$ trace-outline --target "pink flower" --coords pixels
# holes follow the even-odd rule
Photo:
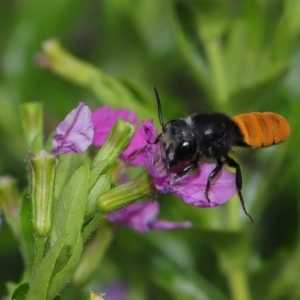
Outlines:
[[[78,106],[68,114],[64,120],[57,126],[56,133],[52,140],[52,153],[56,155],[71,153],[79,153],[84,151],[91,145],[94,133],[93,129],[93,125],[91,121],[91,112],[89,108],[84,103],[80,102]]]
[[[159,212],[159,204],[155,201],[151,201],[145,202],[136,202],[122,209],[113,212],[108,214],[108,218],[110,222],[118,224],[123,226],[127,226],[139,232],[146,232],[150,230],[172,230],[184,228],[187,228],[191,226],[191,222],[172,222],[161,220],[157,220],[157,216]]]
[[[101,147],[104,143],[112,128],[118,118],[121,118],[122,120],[129,121],[134,125],[138,125],[138,121],[135,113],[132,112],[128,109],[111,109],[107,104],[92,113],[92,120],[94,131],[93,144],[98,147]]]
[[[125,161],[129,161],[129,165],[143,165],[143,160],[141,156],[133,157],[133,156],[138,150],[147,144],[146,139],[146,134],[142,126],[139,126],[139,123],[136,114],[132,112],[128,109],[110,109],[108,105],[98,109],[92,113],[92,119],[95,135],[94,133],[93,144],[98,147],[101,147],[104,143],[113,126],[119,117],[120,118],[126,121],[130,121],[132,124],[137,126],[137,130],[134,136],[129,145],[123,152],[119,157]]]

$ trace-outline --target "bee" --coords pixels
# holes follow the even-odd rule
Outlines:
[[[166,161],[166,166],[168,174],[178,164],[183,163],[185,167],[176,174],[177,178],[186,174],[191,170],[197,168],[202,157],[216,160],[216,166],[212,171],[208,177],[205,192],[205,196],[208,202],[211,183],[221,170],[225,164],[236,169],[235,182],[239,198],[244,212],[253,224],[253,220],[246,210],[242,193],[242,174],[239,164],[227,154],[234,146],[258,148],[271,146],[282,142],[286,140],[290,133],[290,126],[286,119],[279,115],[271,112],[256,112],[240,114],[230,118],[226,114],[214,112],[206,113],[194,113],[185,118],[172,120],[164,124],[160,98],[157,89],[154,87],[157,103],[159,121],[163,130],[157,137],[154,143],[159,143],[162,151],[162,154]]]

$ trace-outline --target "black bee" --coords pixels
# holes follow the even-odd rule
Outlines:
[[[159,120],[162,127],[162,132],[156,138],[155,143],[160,143],[165,160],[168,173],[176,166],[180,163],[186,163],[182,170],[177,173],[175,177],[180,177],[193,169],[197,168],[202,157],[216,159],[216,166],[212,171],[208,177],[205,192],[206,199],[210,201],[208,196],[211,183],[225,164],[236,169],[235,181],[239,197],[243,210],[253,224],[253,220],[246,210],[243,198],[241,191],[242,187],[242,176],[239,164],[232,158],[228,156],[228,152],[235,146],[256,148],[270,146],[282,142],[289,136],[290,130],[289,123],[281,116],[270,112],[262,113],[256,112],[238,115],[231,118],[221,113],[212,112],[210,113],[195,113],[183,119],[171,120],[165,124],[163,120],[160,98],[157,89],[154,87],[157,103]]]

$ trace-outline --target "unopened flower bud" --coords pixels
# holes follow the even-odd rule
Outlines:
[[[40,153],[29,158],[30,175],[31,183],[32,211],[32,222],[33,228],[36,233],[40,235],[45,235],[49,233],[51,229],[52,222],[52,207],[54,192],[55,175],[57,158],[43,150]]]
[[[98,197],[97,204],[100,209],[105,212],[109,212],[117,210],[126,206],[135,201],[144,199],[148,197],[149,198],[157,193],[155,188],[151,176],[147,172],[143,172],[143,173],[133,180],[121,185],[120,185],[101,195]]]
[[[118,119],[107,138],[105,142],[99,151],[94,161],[95,166],[99,161],[106,160],[113,164],[116,159],[126,148],[134,135],[136,130],[135,126],[128,122]]]
[[[28,148],[31,152],[36,153],[43,148],[43,108],[41,103],[35,102],[31,102],[25,104],[21,106],[21,116],[23,128],[24,130]]]

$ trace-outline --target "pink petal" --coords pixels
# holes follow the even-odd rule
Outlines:
[[[153,120],[143,121],[143,125],[138,127],[136,132],[128,147],[125,150],[120,156],[120,158],[128,162],[129,165],[134,166],[143,166],[145,157],[143,153],[139,153],[139,155],[134,155],[140,150],[146,146],[147,146],[149,142],[153,143],[155,139],[152,138],[157,135],[156,130],[155,126],[154,128]]]
[[[116,223],[123,226],[127,226],[139,232],[146,232],[150,230],[173,230],[182,228],[186,228],[191,226],[191,222],[178,222],[180,223],[157,220],[157,216],[159,212],[159,206],[158,202],[154,201],[149,201],[147,202],[136,202],[130,205],[125,208],[108,214],[108,218],[110,222]]]
[[[146,140],[148,144],[154,144],[155,141],[157,136],[157,132],[156,127],[155,127],[152,119],[150,119],[142,122],[143,129],[145,133]]]
[[[138,127],[136,132],[130,143],[123,153],[121,153],[120,158],[125,161],[128,161],[128,164],[133,166],[144,165],[143,160],[144,162],[144,160],[143,156],[139,155],[134,156],[140,149],[147,145],[147,143],[145,137],[145,133],[142,127]]]
[[[94,127],[95,134],[94,135],[93,144],[98,147],[101,147],[104,143],[114,124],[118,118],[129,121],[134,125],[138,125],[138,120],[136,114],[132,112],[128,109],[111,109],[107,105],[101,108],[100,108],[93,112],[92,116],[92,120]],[[156,135],[156,130],[153,125],[153,121],[146,121],[147,125],[147,129],[145,129],[145,126],[138,126],[135,134],[129,145],[125,150],[120,156],[121,159],[127,161],[129,165],[143,165],[143,157],[139,155],[135,156],[134,154],[143,147],[147,145],[147,142],[149,134],[146,130],[147,130],[151,131],[152,135]]]
[[[138,121],[135,113],[132,112],[128,109],[110,109],[110,107],[106,105],[98,109],[92,113],[92,120],[94,128],[95,133],[94,135],[93,144],[98,147],[101,147],[104,143],[113,126],[119,117],[120,118],[126,121],[130,121],[133,125],[137,125]]]
[[[199,170],[195,174],[187,175],[173,183],[170,187],[170,191],[183,200],[187,204],[195,206],[204,208],[209,207],[214,207],[224,203],[231,199],[237,192],[235,181],[235,173],[230,172],[223,168],[212,182],[210,188],[208,196],[210,201],[207,200],[205,196],[205,191],[207,180],[209,175],[216,165],[215,164],[201,163]]]
[[[159,206],[157,202],[153,202],[147,201],[149,202],[136,202],[128,206],[123,209],[110,213],[109,213],[108,217],[111,222],[115,222],[121,225],[130,227],[135,230],[139,232],[147,232],[149,229],[149,223],[154,221],[159,212]]]
[[[173,230],[189,228],[192,226],[192,223],[188,221],[184,222],[172,222],[161,220],[157,220],[150,225],[150,228],[153,230]]]
[[[93,125],[91,121],[91,112],[89,108],[84,103],[80,102],[77,108],[71,111],[66,117],[58,126],[55,134],[52,140],[52,153],[56,155],[71,153],[79,153],[85,151],[92,142],[93,137],[94,133],[93,129]]]

